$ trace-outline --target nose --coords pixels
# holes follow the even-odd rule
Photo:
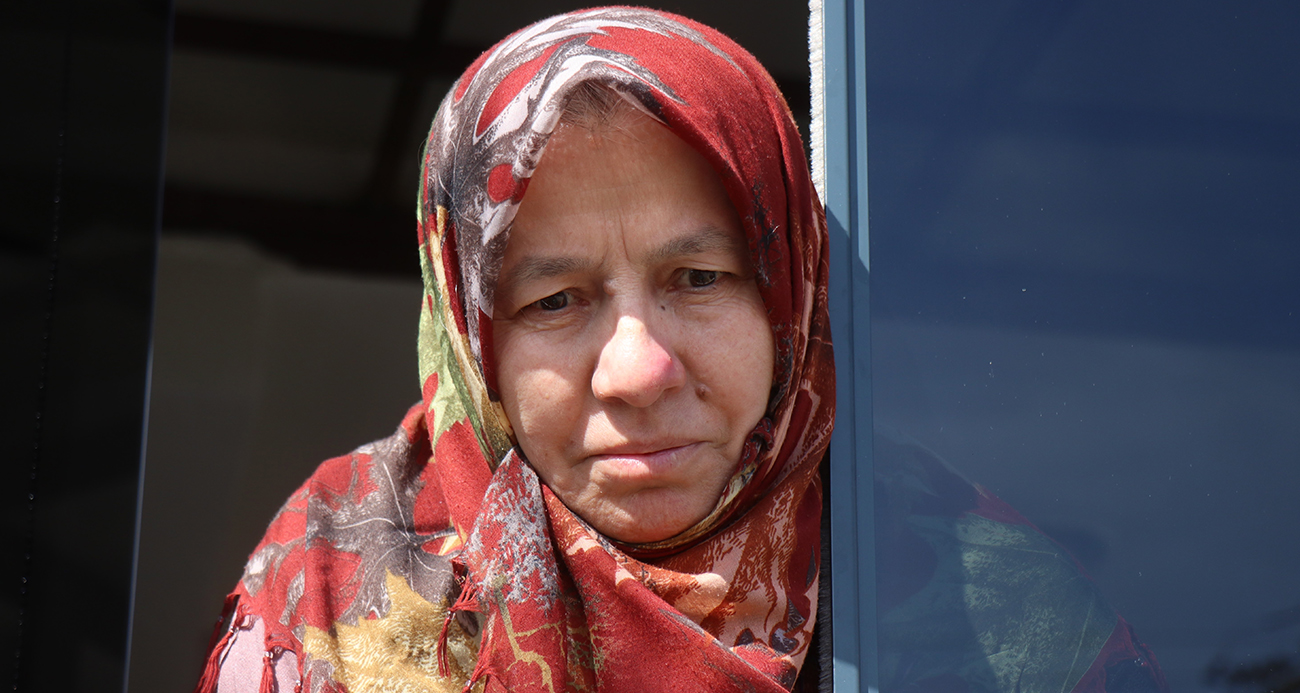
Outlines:
[[[652,333],[643,320],[635,316],[623,315],[618,318],[613,334],[603,347],[592,380],[592,391],[598,399],[605,402],[621,401],[636,407],[647,407],[655,403],[666,392],[685,384],[685,370],[669,345]]]

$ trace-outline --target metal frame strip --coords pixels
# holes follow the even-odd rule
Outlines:
[[[869,260],[864,0],[822,0],[821,22],[824,75],[822,106],[824,191],[830,238],[830,308],[837,374],[837,413],[830,457],[832,624],[835,691],[878,691],[873,469]]]

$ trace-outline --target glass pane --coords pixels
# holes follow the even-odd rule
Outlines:
[[[888,0],[867,4],[874,406],[876,422],[878,575],[882,690],[1158,690],[1161,669],[1171,690],[1262,692],[1300,685],[1300,331],[1300,194],[1300,43],[1293,38],[1300,16],[1296,3],[1054,2],[917,3]]]

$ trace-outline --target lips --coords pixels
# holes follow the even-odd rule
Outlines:
[[[589,460],[606,474],[629,481],[654,479],[681,475],[683,465],[693,459],[704,443],[700,442],[681,443],[673,441],[666,443],[629,443],[605,449],[599,454],[588,456]]]
[[[681,439],[676,440],[650,441],[643,442],[633,441],[618,445],[601,448],[599,452],[590,456],[595,457],[652,455],[689,446],[699,441]]]

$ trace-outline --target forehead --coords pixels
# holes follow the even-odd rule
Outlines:
[[[615,239],[630,249],[645,244],[656,247],[681,235],[734,238],[735,249],[743,254],[745,243],[740,221],[718,177],[704,157],[660,123],[636,111],[618,119],[616,127],[589,128],[562,123],[553,134],[512,223],[506,250],[506,266],[519,255],[544,249],[593,250]]]

